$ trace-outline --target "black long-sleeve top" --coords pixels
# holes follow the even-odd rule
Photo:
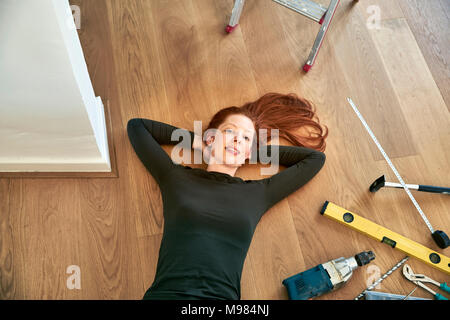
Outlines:
[[[224,173],[195,168],[174,163],[160,145],[180,143],[171,139],[172,132],[179,128],[154,120],[136,118],[130,120],[127,126],[128,136],[137,155],[159,185],[163,203],[164,228],[159,253],[156,273],[153,283],[144,295],[143,299],[219,299],[236,300],[241,298],[240,282],[244,261],[256,227],[263,214],[272,206],[310,181],[322,168],[326,158],[324,153],[309,148],[294,146],[279,146],[279,164],[289,167],[268,178],[257,180],[246,180]],[[194,133],[189,131],[191,138],[191,149],[194,139]],[[267,155],[271,155],[271,145],[267,145]]]

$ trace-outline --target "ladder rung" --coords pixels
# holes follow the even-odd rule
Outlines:
[[[317,3],[313,1],[309,0],[272,0],[282,5],[303,15],[317,22],[319,22],[324,15],[328,9]]]

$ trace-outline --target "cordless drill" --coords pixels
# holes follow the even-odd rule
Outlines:
[[[375,258],[374,252],[370,251],[362,252],[352,257],[346,259],[343,257],[330,261],[285,279],[282,283],[287,289],[290,300],[305,300],[320,296],[326,293],[337,289],[343,286],[351,277],[354,271],[358,266],[362,266],[367,264]]]

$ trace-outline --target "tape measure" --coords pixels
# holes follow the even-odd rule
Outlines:
[[[371,137],[394,173],[416,208],[432,234],[433,239],[437,243],[439,247],[444,249],[448,247],[450,243],[448,236],[444,232],[439,230],[435,231],[427,218],[417,202],[404,182],[402,178],[396,169],[384,150],[371,130],[364,119],[359,111],[351,99],[347,98],[348,101]]]
[[[321,214],[364,234],[370,237],[386,244],[405,253],[409,256],[414,257],[450,275],[450,259],[444,255],[428,248],[418,243],[388,229],[360,216],[333,203],[326,201],[321,210]]]

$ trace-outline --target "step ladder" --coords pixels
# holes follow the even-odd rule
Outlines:
[[[321,26],[307,61],[303,67],[303,71],[307,72],[311,69],[315,61],[325,36],[335,12],[339,4],[340,0],[330,0],[329,6],[325,7],[311,0],[271,0],[307,17],[319,23]],[[225,31],[230,34],[238,25],[245,2],[245,0],[235,0],[230,21]],[[352,0],[357,1],[359,0]]]

